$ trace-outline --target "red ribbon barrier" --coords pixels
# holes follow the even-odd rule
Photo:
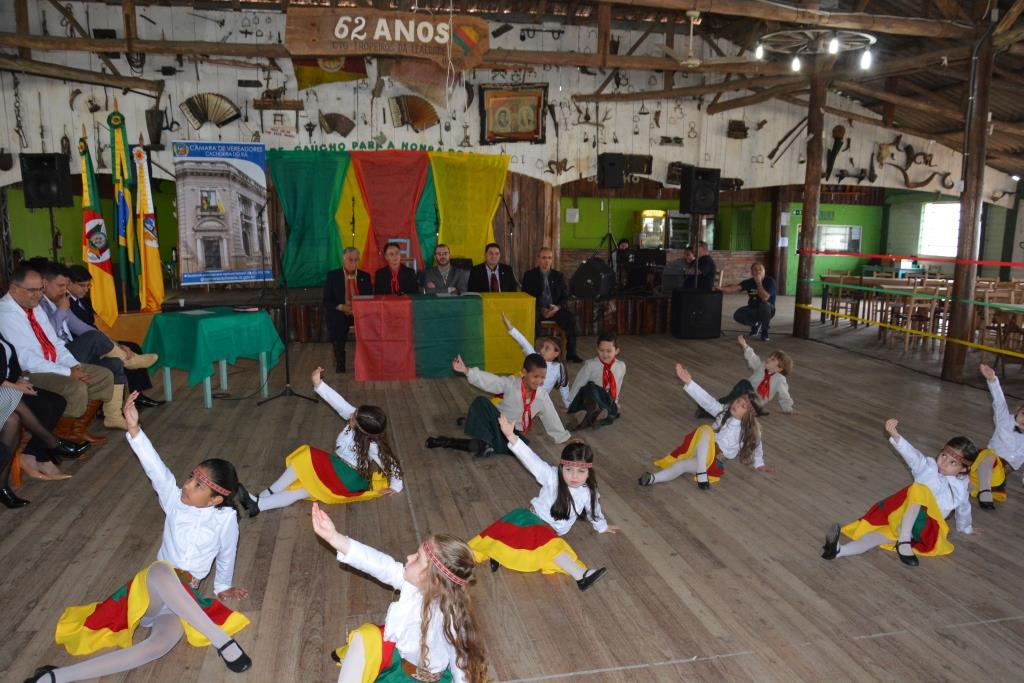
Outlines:
[[[1024,262],[1016,262],[981,260],[972,260],[958,259],[954,257],[928,257],[912,255],[902,255],[880,254],[862,253],[826,250],[798,250],[798,253],[803,253],[834,256],[843,256],[863,258],[875,258],[895,261],[904,260],[909,260],[946,263],[957,263],[973,265],[1003,266],[1014,267],[1024,267]]]

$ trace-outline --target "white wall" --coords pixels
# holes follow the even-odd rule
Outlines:
[[[473,146],[465,150],[486,153],[504,152],[512,156],[511,169],[555,184],[595,175],[597,154],[606,151],[654,155],[653,179],[663,181],[671,160],[722,168],[722,176],[741,178],[746,187],[804,183],[800,140],[772,169],[766,155],[806,111],[777,100],[708,117],[695,99],[602,105],[599,117],[590,105],[591,120],[612,114],[601,130],[599,147],[594,148],[595,126],[576,125],[578,116],[570,94],[594,92],[606,74],[582,75],[576,68],[539,68],[502,77],[481,68],[463,75],[470,83],[548,82],[550,100],[559,112],[559,136],[547,118],[547,143],[542,145]],[[359,83],[327,84],[297,94],[289,60],[278,61],[289,79],[287,97],[307,100],[297,137],[290,111],[279,134],[264,132],[261,140],[270,147],[290,148],[310,142],[301,126],[320,109],[339,112],[357,120],[357,127],[346,139],[315,129],[312,142],[316,145],[365,143],[382,132],[396,147],[409,144],[457,149],[466,122],[474,142],[480,133],[477,103],[466,111],[466,95],[461,83],[451,90],[448,111],[439,111],[442,121],[450,122],[450,132],[435,127],[418,134],[407,127],[394,129],[389,112],[384,122],[385,99],[380,99],[367,111],[376,65],[370,67],[370,79]],[[106,131],[106,110],[89,115],[85,104],[90,93],[103,105],[104,88],[22,75],[20,90],[22,119],[30,142],[26,151],[40,151],[40,104],[48,151],[57,151],[65,129],[75,151],[82,124],[86,123],[95,157],[94,120]],[[190,9],[151,6],[139,8],[138,32],[143,39],[218,41],[230,33],[229,41],[274,42],[284,37],[285,16],[277,13],[200,11],[196,13],[225,22],[224,27],[189,14]],[[245,110],[245,100],[259,95],[259,90],[237,88],[237,80],[259,78],[258,70],[206,64],[195,67],[186,60],[183,72],[169,78],[161,106],[166,108],[171,97],[173,117],[183,125],[176,135],[164,132],[164,139],[247,140],[259,129],[259,113],[249,109],[249,123],[239,120],[220,129],[210,123],[194,132],[177,107],[184,99],[199,92],[218,92]],[[522,42],[517,28],[490,42],[495,48],[593,52],[596,48],[596,29],[567,26],[560,40],[544,33]],[[866,167],[876,143],[892,141],[893,132],[825,115],[826,147],[833,126],[842,122],[852,139],[850,151],[841,154],[836,168],[849,167],[850,156],[858,167]],[[115,93],[127,120],[129,140],[135,141],[145,129],[144,111],[153,105],[152,98],[106,90],[111,107]],[[120,8],[103,3],[69,3],[80,23],[116,29],[122,36]],[[14,107],[11,74],[0,74],[5,125],[0,130],[0,145],[17,153],[20,149],[14,130]],[[934,154],[934,163],[959,179],[960,155],[940,145],[905,135],[903,140]],[[100,62],[95,55],[35,51],[35,59],[100,71]],[[32,33],[41,34],[41,13],[45,11],[50,34],[63,34],[56,11],[42,2],[30,4]],[[661,73],[629,72],[625,92],[661,88]],[[157,79],[159,67],[176,64],[171,55],[148,55],[141,76]],[[1015,186],[1005,174],[991,169],[986,174],[985,195]],[[730,119],[743,119],[751,130],[748,139],[734,140],[724,136]],[[897,169],[883,167],[875,185],[898,188],[904,183]],[[676,74],[676,87],[721,79],[721,75]],[[156,177],[166,177],[172,165],[169,149],[154,155]],[[636,54],[661,56],[659,35],[652,35]],[[566,158],[573,169],[557,176],[545,172],[549,161]],[[864,111],[851,101],[830,93],[829,104],[847,110]],[[12,170],[0,173],[0,187],[21,180],[17,162]],[[614,31],[624,53],[640,34]],[[15,31],[13,11],[0,15],[0,30]],[[68,95],[74,87],[83,89],[73,112],[68,109]],[[259,39],[240,35],[257,22],[265,35]],[[660,145],[662,136],[683,137],[683,147]],[[408,92],[399,84],[390,82],[384,97]],[[130,71],[122,57],[114,61],[124,75]],[[284,84],[284,74],[272,77],[271,88]],[[661,128],[654,128],[653,112],[661,110]],[[686,39],[681,33],[676,40],[677,50],[685,50]],[[936,181],[921,189],[947,192]],[[722,43],[725,54],[737,54],[737,47]],[[715,56],[702,43],[697,51],[705,57]],[[760,131],[754,129],[761,120],[768,121]],[[77,172],[77,159],[72,160],[72,172]],[[748,93],[730,93],[725,99]],[[751,162],[764,156],[765,163]]]

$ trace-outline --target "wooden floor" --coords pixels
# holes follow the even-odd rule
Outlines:
[[[828,524],[851,519],[910,480],[907,470],[883,439],[882,420],[898,416],[902,432],[925,453],[935,453],[947,437],[963,433],[984,445],[992,430],[988,395],[977,388],[947,384],[911,370],[821,344],[776,334],[770,347],[784,348],[797,360],[791,386],[800,415],[789,417],[777,411],[762,421],[767,460],[777,471],[767,476],[730,462],[726,477],[709,493],[684,480],[641,490],[635,479],[695,425],[694,407],[671,372],[674,361],[686,362],[699,382],[716,395],[747,374],[734,339],[682,341],[659,335],[621,340],[628,372],[624,385],[621,421],[585,435],[595,447],[604,509],[620,535],[596,535],[586,523],[577,524],[567,538],[586,563],[610,568],[608,576],[584,594],[566,577],[480,571],[474,594],[487,633],[493,679],[500,681],[655,681],[1018,680],[1024,651],[1024,526],[1020,525],[1024,495],[1019,472],[1009,477],[1010,500],[993,514],[975,509],[977,536],[951,536],[957,552],[910,569],[886,551],[828,563],[818,557]],[[5,560],[0,593],[0,681],[18,681],[41,664],[73,661],[51,639],[61,607],[102,599],[156,555],[163,518],[149,484],[122,436],[110,431],[111,443],[85,462],[67,467],[75,477],[67,482],[28,482],[21,491],[33,504],[19,511],[0,510],[0,554]],[[333,681],[337,673],[327,654],[351,627],[381,619],[393,595],[379,584],[341,567],[311,532],[306,504],[242,520],[235,582],[252,593],[240,606],[253,622],[238,638],[255,663],[242,678],[228,672],[214,652],[180,645],[161,661],[107,681],[268,681]],[[429,531],[447,531],[467,538],[508,510],[526,503],[538,488],[526,471],[508,456],[473,462],[463,454],[423,449],[427,434],[457,434],[453,424],[476,394],[462,378],[359,385],[329,377],[352,402],[382,405],[392,421],[391,435],[407,473],[405,493],[379,501],[328,508],[339,529],[403,558]],[[205,456],[234,460],[244,482],[259,490],[279,474],[285,454],[304,441],[328,448],[342,423],[327,406],[285,397],[258,409],[253,399],[215,401],[213,411],[202,410],[199,390],[188,390],[177,372],[174,403],[143,413],[144,428],[180,479]],[[328,345],[292,345],[295,387],[307,392],[309,370],[330,360]],[[229,375],[234,398],[257,391],[255,364],[244,362]],[[560,450],[540,434],[533,441],[539,453],[553,460]],[[270,376],[272,392],[283,386],[281,367]]]

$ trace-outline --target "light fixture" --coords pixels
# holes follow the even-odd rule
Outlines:
[[[791,63],[791,67],[792,71],[796,72],[800,72],[802,66],[801,61],[799,55],[794,55]]]
[[[762,60],[764,57],[764,46],[759,42],[756,46],[754,54],[756,60]]]
[[[862,70],[866,70],[870,69],[872,62],[872,56],[870,48],[866,48],[861,55],[860,60],[860,67]]]
[[[1014,182],[1018,182],[1021,180],[1021,176],[1015,174],[1011,176],[1011,178]]]
[[[844,29],[800,28],[777,31],[763,35],[758,41],[754,56],[759,59],[769,52],[780,54],[794,61],[793,70],[798,71],[795,56],[837,55],[847,52],[861,52],[861,60],[868,60],[869,67],[871,57],[863,56],[876,41],[875,36],[863,32]]]
[[[838,54],[840,45],[838,37],[834,36],[829,40],[828,47],[828,53],[833,55]]]

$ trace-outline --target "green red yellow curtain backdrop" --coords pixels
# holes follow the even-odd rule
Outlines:
[[[268,150],[268,167],[290,231],[283,266],[290,286],[322,286],[325,272],[340,267],[341,248],[353,245],[361,251],[363,268],[372,271],[385,265],[381,251],[386,242],[394,238],[409,240],[410,256],[419,271],[432,265],[434,248],[439,238],[450,245],[452,256],[482,260],[483,246],[493,239],[492,223],[507,176],[508,156],[439,152],[401,151],[351,152],[324,150]]]

